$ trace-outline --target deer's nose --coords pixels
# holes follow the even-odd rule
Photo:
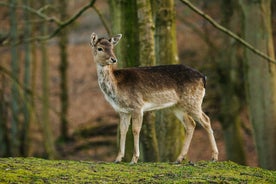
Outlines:
[[[111,61],[112,63],[116,63],[117,61],[117,59],[116,58],[112,58],[111,56]]]

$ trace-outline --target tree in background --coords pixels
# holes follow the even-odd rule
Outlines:
[[[16,82],[17,81],[12,81],[11,90],[11,112],[12,116],[11,131],[11,140],[10,138],[11,144],[11,155],[14,156],[19,156],[19,149],[20,143],[19,139],[20,127],[21,126],[19,120],[20,107],[19,96],[18,86]],[[17,3],[16,0],[10,0],[10,5],[11,3],[10,10],[10,25],[11,45],[11,69],[12,77],[16,80],[18,81],[19,77],[19,68],[18,57],[18,53],[16,44],[17,40],[17,20],[16,7]]]
[[[241,164],[246,164],[245,154],[243,147],[243,141],[241,133],[241,119],[240,115],[245,105],[243,77],[243,67],[242,63],[243,54],[241,46],[230,37],[223,34],[223,40],[220,48],[213,52],[218,53],[216,65],[213,70],[217,70],[218,76],[218,82],[220,90],[220,95],[219,113],[218,118],[222,126],[223,130],[227,156],[228,159]],[[237,0],[225,0],[221,2],[221,7],[223,14],[221,24],[225,27],[240,35],[243,27],[242,22],[238,20],[241,16],[241,11],[238,4]]]
[[[49,117],[49,106],[50,108],[49,99],[49,85],[48,64],[48,57],[47,48],[46,43],[47,45],[47,40],[45,41],[41,41],[40,44],[41,55],[42,59],[41,70],[42,92],[42,105],[41,120],[40,118],[42,132],[44,140],[45,148],[47,155],[48,159],[53,159],[57,157],[57,153],[55,147],[54,141],[50,124]],[[48,33],[48,25],[46,24],[42,24],[41,29],[41,34],[43,35],[47,35]],[[42,5],[42,6],[46,4],[45,2],[47,2],[45,0],[41,1]]]
[[[247,50],[245,52],[246,58],[245,62],[246,88],[246,93],[249,110],[250,120],[253,126],[255,141],[257,149],[259,162],[261,167],[269,169],[276,169],[276,91],[276,65],[268,62],[268,61],[256,56],[255,54]],[[274,52],[271,22],[271,0],[262,0],[258,1],[250,0],[247,1],[239,0],[244,16],[244,36],[246,40],[257,48],[265,53],[272,58],[274,58]]]
[[[30,94],[31,86],[31,43],[25,41],[24,46],[24,51],[25,55],[24,62],[25,60],[24,73],[24,86],[25,84],[24,94],[23,111],[24,119],[22,127],[21,136],[21,147],[20,145],[21,154],[25,156],[29,156],[30,143],[29,132],[32,113],[32,98]],[[30,17],[29,13],[25,8],[24,13],[24,37],[28,39],[31,35],[31,30]],[[26,6],[30,6],[30,1],[28,0],[24,0],[23,2]]]
[[[60,32],[59,37],[60,58],[59,73],[60,71],[60,101],[61,105],[60,114],[60,139],[64,141],[65,141],[69,139],[68,130],[67,111],[68,113],[68,96],[67,77],[68,61],[67,56],[68,34],[67,27]],[[67,3],[69,3],[65,0],[59,0],[58,3],[58,8],[60,11],[60,20],[64,20],[68,17],[67,10]]]
[[[8,109],[7,107],[9,106],[8,102],[6,98],[7,80],[5,76],[6,75],[1,74],[1,79],[0,100],[0,157],[5,157],[11,155],[10,144],[9,136],[8,123]]]
[[[137,27],[138,26],[137,11],[136,0],[120,1],[122,0],[110,0],[110,8],[112,20],[113,21],[112,26],[112,33],[116,34],[120,33],[123,35],[123,39],[120,42],[116,49],[117,56],[119,60],[119,66],[121,67],[125,67],[138,66],[139,64],[139,53],[137,52],[137,48],[139,48],[139,43],[138,36],[137,36],[139,33]]]
[[[35,103],[35,98],[37,94],[36,85],[39,80],[37,74],[38,66],[38,56],[39,48],[36,47],[36,43],[31,42],[30,44],[30,48],[31,52],[30,57],[31,61],[30,66],[30,90],[31,96],[30,94],[30,99],[24,99],[26,100],[30,100],[27,102],[30,111],[29,128],[29,145],[28,155],[31,156],[35,153],[33,152],[38,148],[34,148],[34,146],[32,146],[32,144],[34,140],[33,136],[30,130],[32,126],[39,125],[38,117],[37,119],[36,114],[36,109],[37,107]],[[30,27],[30,35],[34,35],[37,34],[40,30],[39,31],[40,27],[35,24],[31,24]],[[35,0],[28,0],[31,7],[36,7],[40,4]],[[37,15],[31,14],[29,16],[29,23],[31,23],[31,20],[35,19]]]

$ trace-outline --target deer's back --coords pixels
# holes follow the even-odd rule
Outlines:
[[[140,87],[152,89],[159,89],[159,90],[168,88],[172,88],[176,89],[185,87],[185,86],[190,84],[197,83],[198,85],[199,80],[204,88],[206,84],[205,76],[201,73],[194,69],[184,65],[159,65],[161,66],[142,67],[130,68],[115,70],[114,74],[118,84],[118,86],[123,87],[125,86]]]

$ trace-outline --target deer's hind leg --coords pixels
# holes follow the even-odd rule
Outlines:
[[[133,112],[132,115],[132,129],[134,141],[134,151],[133,156],[131,162],[131,164],[136,164],[138,161],[140,154],[139,147],[139,143],[140,133],[142,125],[143,117],[143,113],[141,112]]]
[[[207,131],[209,140],[211,145],[212,153],[212,159],[213,161],[217,161],[218,159],[218,150],[215,139],[213,133],[213,129],[212,131],[210,120],[208,116],[203,112],[202,113],[202,110],[200,114],[193,115],[193,117],[197,122],[201,124],[203,128]]]
[[[183,111],[176,109],[178,110],[174,110],[174,112],[176,116],[181,122],[183,125],[185,129],[185,138],[182,149],[180,154],[175,162],[176,163],[180,163],[186,158],[190,145],[193,135],[196,124],[194,120],[186,113]]]

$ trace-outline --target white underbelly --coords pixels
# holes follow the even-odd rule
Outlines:
[[[170,102],[159,104],[154,103],[146,102],[143,106],[142,110],[145,112],[145,111],[149,111],[161,109],[170,107],[176,104],[176,102]]]
[[[148,100],[144,102],[143,107],[142,106],[143,111],[148,111],[161,109],[165,108],[170,107],[176,104],[178,101],[179,100],[177,95],[175,91],[176,90],[169,90],[165,91],[160,91],[151,93],[149,97],[148,96]]]

